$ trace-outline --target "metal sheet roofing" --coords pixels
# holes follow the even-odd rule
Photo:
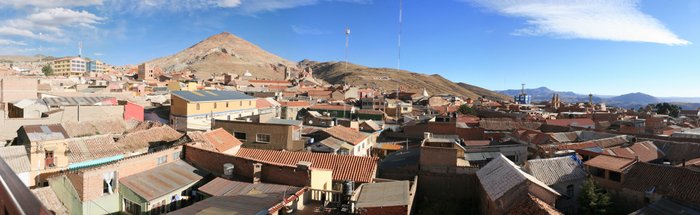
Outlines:
[[[409,193],[410,185],[409,181],[395,181],[393,182],[371,183],[363,184],[361,189],[359,195],[356,205],[359,208],[382,207],[396,206],[409,205]]]
[[[212,196],[233,196],[255,194],[280,194],[280,196],[283,194],[291,195],[303,189],[302,187],[264,183],[260,183],[256,184],[244,182],[230,180],[222,178],[215,178],[215,179],[199,188],[199,192],[200,191]]]
[[[529,181],[545,189],[554,194],[559,195],[559,193],[548,186],[544,183],[533,176],[524,172],[516,165],[501,154],[482,168],[477,171],[477,176],[485,191],[490,199],[495,201],[504,195],[510,190],[524,182]]]
[[[201,90],[195,91],[172,91],[171,94],[178,97],[191,102],[217,101],[234,100],[256,99],[257,98],[235,91],[223,91]]]
[[[43,101],[49,106],[79,106],[77,105],[85,106],[89,106],[96,105],[110,98],[110,97],[93,96],[91,97],[59,97],[43,98]]]
[[[125,186],[138,195],[148,201],[150,201],[196,182],[202,179],[204,175],[202,171],[180,160],[179,160],[172,163],[166,164],[153,169],[123,178],[119,180],[119,183]]]
[[[18,146],[14,146],[0,147],[0,159],[3,159],[8,165],[15,173],[21,173],[30,171],[31,164],[30,163],[27,149],[22,145]]]
[[[548,185],[579,180],[586,178],[586,173],[581,165],[580,165],[570,157],[560,157],[544,159],[540,159],[528,160],[526,164],[526,169],[535,177]]]

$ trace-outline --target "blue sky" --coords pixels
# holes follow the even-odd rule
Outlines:
[[[658,96],[700,96],[700,47],[700,1],[689,0],[667,1],[634,0],[404,0],[401,68],[417,72],[442,75],[450,80],[472,84],[495,90],[517,88],[524,82],[529,87],[546,86],[550,89],[609,95],[642,92]],[[134,64],[175,53],[209,36],[225,31],[231,32],[279,56],[295,61],[310,59],[321,61],[343,61],[346,24],[351,27],[349,61],[367,66],[396,68],[399,0],[55,0],[3,0],[0,4],[0,54],[31,55],[41,53],[57,56],[76,55],[78,40],[83,42],[85,56],[101,59],[115,65]]]

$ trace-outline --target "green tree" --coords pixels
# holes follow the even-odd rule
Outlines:
[[[463,104],[459,107],[458,111],[462,114],[469,115],[476,115],[476,111],[472,108],[465,104]]]
[[[588,215],[609,214],[613,214],[612,209],[612,205],[611,198],[609,194],[604,192],[599,188],[598,188],[593,180],[589,178],[584,183],[578,200],[580,206],[579,210],[580,214]]]
[[[49,76],[53,75],[53,70],[51,66],[49,65],[45,65],[42,67],[42,71],[44,75]]]
[[[665,103],[659,103],[654,106],[656,113],[661,114],[669,115],[673,117],[678,117],[680,113],[681,108],[678,106],[673,104]]]

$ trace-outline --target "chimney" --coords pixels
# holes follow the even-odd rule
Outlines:
[[[682,167],[685,167],[686,165],[686,159],[683,159],[682,162]]]
[[[257,184],[260,183],[262,174],[261,169],[262,171],[262,164],[260,163],[254,163],[253,166],[253,184]]]
[[[635,157],[634,161],[637,162],[639,161],[639,156],[637,155],[635,155]]]
[[[296,165],[298,170],[302,170],[305,171],[310,169],[312,162],[308,161],[299,161]]]

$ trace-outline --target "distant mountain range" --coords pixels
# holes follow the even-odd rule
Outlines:
[[[626,108],[637,108],[651,104],[666,102],[678,105],[684,109],[695,109],[700,108],[700,97],[660,97],[658,98],[644,93],[637,92],[617,96],[603,95],[593,95],[593,102],[598,103],[605,103],[609,106],[614,106]],[[558,93],[561,100],[565,102],[573,103],[584,102],[588,102],[590,96],[583,94],[579,94],[569,91],[555,91],[545,87],[539,87],[541,88],[525,89],[525,93],[532,96],[532,100],[536,102],[543,101],[550,101],[554,93]],[[497,92],[511,96],[519,95],[522,90],[511,89],[507,90],[497,91]]]

